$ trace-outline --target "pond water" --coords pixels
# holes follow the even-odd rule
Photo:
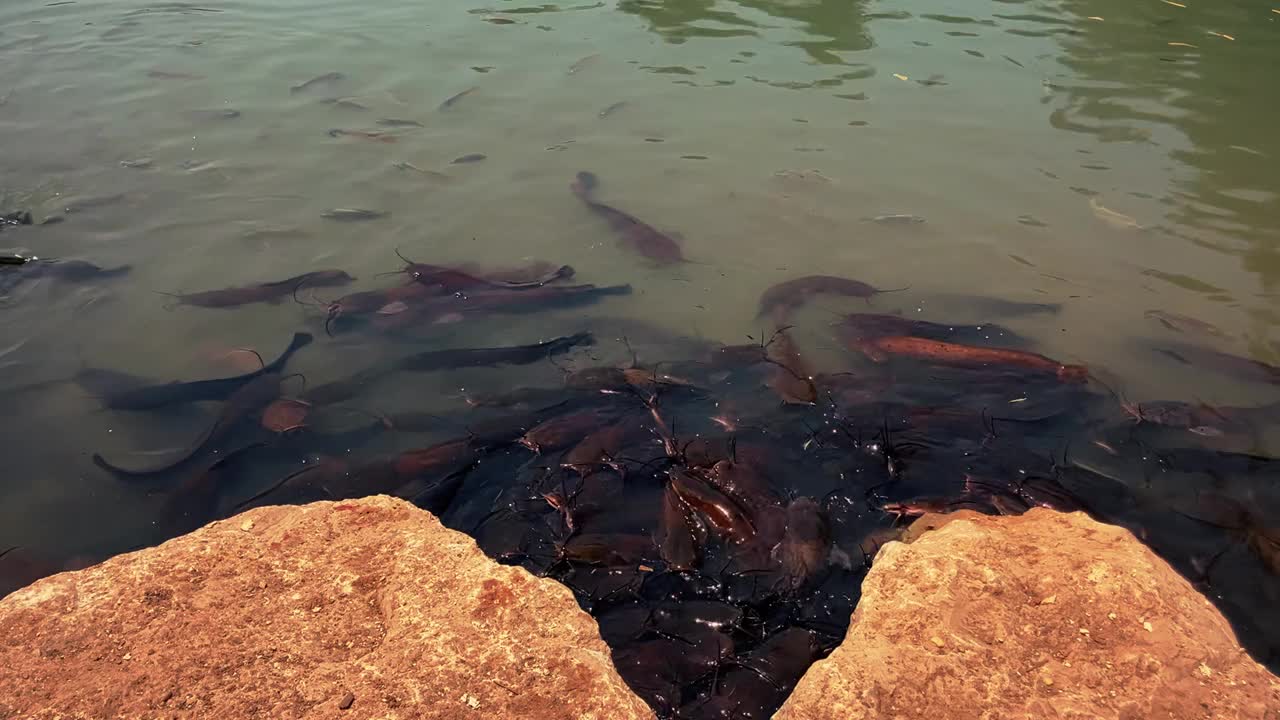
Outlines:
[[[890,292],[865,300],[823,296],[795,320],[797,341],[823,373],[847,370],[852,361],[830,327],[840,313],[873,311],[955,323],[999,322],[1029,339],[1038,353],[1091,368],[1093,397],[1257,407],[1280,401],[1280,194],[1277,65],[1280,61],[1280,4],[1256,3],[1037,1],[613,0],[578,4],[355,2],[5,2],[0,11],[0,213],[29,209],[37,224],[0,230],[0,251],[129,267],[128,275],[84,281],[5,278],[0,316],[3,470],[0,476],[0,548],[21,547],[26,566],[59,569],[157,541],[166,493],[111,478],[90,460],[183,446],[216,415],[216,407],[165,413],[111,412],[72,379],[91,365],[155,379],[214,377],[244,372],[248,347],[270,360],[300,328],[318,336],[289,366],[314,387],[407,350],[523,344],[590,328],[600,340],[594,355],[568,363],[626,362],[620,335],[634,341],[642,361],[685,359],[709,346],[766,339],[775,329],[756,316],[760,293],[777,282],[814,273],[854,278]],[[324,287],[233,310],[175,306],[166,295],[272,281],[327,267],[346,270],[363,290],[400,281],[376,276],[403,267],[397,252],[422,263],[510,268],[538,261],[573,265],[578,283],[631,286],[633,292],[579,308],[481,322],[440,320],[410,339],[324,333],[324,302],[349,290]],[[1199,579],[1265,661],[1280,662],[1280,629],[1266,612],[1280,597],[1274,558],[1280,501],[1266,457],[1278,450],[1274,413],[1258,412],[1243,433],[1198,425],[1165,445],[1235,453],[1184,471],[1164,515],[1196,518],[1205,544],[1172,560],[1185,572],[1229,570],[1234,580]],[[560,366],[436,373],[369,388],[352,412],[456,414],[466,393],[559,382]],[[678,238],[688,263],[662,266],[631,253],[569,187],[581,170],[599,176],[594,196]],[[1057,312],[1011,313],[993,300],[1058,305]],[[337,207],[373,210],[378,218],[345,222],[324,215]],[[399,437],[377,446],[384,454],[421,446],[423,438]],[[1098,449],[1088,429],[1059,444]],[[1234,361],[1195,356],[1189,345],[1230,353]],[[1222,507],[1254,507],[1247,523]],[[225,512],[253,492],[218,500]]]

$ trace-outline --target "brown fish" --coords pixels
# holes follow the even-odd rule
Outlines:
[[[674,239],[631,215],[594,200],[594,191],[600,182],[594,173],[583,171],[577,174],[576,181],[570,185],[574,193],[594,212],[607,220],[614,231],[618,233],[623,244],[639,254],[659,265],[667,265],[686,262],[681,247]]]
[[[259,375],[232,394],[227,400],[217,420],[208,428],[185,450],[175,457],[149,466],[134,468],[127,468],[110,463],[100,454],[93,454],[93,460],[96,465],[114,474],[125,476],[144,476],[165,473],[187,465],[230,434],[239,422],[260,412],[279,396],[283,378],[278,372]]]
[[[385,143],[394,143],[398,141],[398,137],[387,133],[379,132],[336,128],[327,131],[328,136],[336,138],[343,137],[351,137]]]
[[[1219,328],[1213,324],[1184,315],[1161,310],[1149,310],[1144,313],[1144,317],[1157,321],[1167,328],[1176,332],[1198,334],[1216,337],[1224,337],[1225,333]]]
[[[518,442],[534,452],[546,452],[570,446],[580,442],[590,433],[612,418],[614,413],[608,409],[594,408],[556,417],[541,423],[527,431]]]
[[[830,530],[827,516],[812,498],[798,498],[787,506],[786,513],[786,528],[782,541],[774,548],[774,555],[782,567],[788,587],[794,591],[810,583],[826,565],[830,549]]]
[[[277,303],[283,298],[292,294],[304,286],[313,287],[328,287],[346,285],[356,279],[342,270],[321,270],[306,273],[282,280],[238,287],[192,293],[159,293],[176,298],[175,304],[211,308],[230,308],[256,303]]]
[[[1088,377],[1088,369],[1079,365],[1067,365],[1038,354],[1018,350],[979,347],[906,336],[889,336],[862,341],[857,347],[874,362],[885,362],[892,356],[906,357],[926,362],[962,367],[1008,366],[1050,373],[1065,381],[1085,381]]]
[[[663,494],[662,507],[656,540],[660,556],[670,570],[679,571],[689,571],[695,569],[701,560],[702,550],[706,543],[706,530],[674,489],[669,484]]]
[[[865,313],[854,313],[845,316],[836,326],[838,334],[847,346],[854,347],[859,342],[871,338],[887,336],[910,336],[941,341],[979,343],[986,341],[999,341],[1005,344],[1021,345],[1028,341],[1005,327],[996,324],[960,325],[932,322],[896,315]]]
[[[1192,365],[1242,379],[1272,384],[1280,384],[1280,368],[1265,362],[1196,346],[1179,343],[1155,348],[1157,351],[1185,364]]]
[[[681,470],[672,470],[669,475],[670,486],[683,502],[696,512],[706,518],[711,527],[728,537],[732,542],[745,543],[754,538],[756,530],[752,521],[745,510],[733,500],[711,486],[703,480]]]
[[[778,318],[778,313],[790,313],[802,306],[812,296],[822,294],[836,295],[868,299],[882,292],[895,292],[905,289],[881,290],[863,282],[842,277],[822,275],[810,275],[776,284],[765,291],[760,297],[758,317],[771,315]]]
[[[439,105],[438,110],[447,110],[451,108],[464,98],[480,88],[473,86],[451,96],[445,100]]]
[[[810,405],[816,404],[818,393],[812,378],[811,370],[801,356],[787,329],[783,328],[777,331],[767,347],[767,360],[776,367],[768,384],[777,393],[784,403]]]

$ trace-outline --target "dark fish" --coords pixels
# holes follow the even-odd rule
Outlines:
[[[622,243],[641,255],[659,265],[665,265],[686,262],[681,247],[674,239],[631,215],[594,200],[594,190],[598,187],[599,181],[596,175],[590,172],[582,171],[577,174],[576,181],[570,185],[574,193],[594,212],[607,220],[614,231],[620,234]]]
[[[133,468],[126,468],[109,462],[101,454],[94,454],[92,461],[101,468],[120,476],[144,476],[160,474],[184,467],[215,446],[230,434],[240,422],[254,416],[279,396],[283,379],[279,373],[261,373],[231,394],[215,422],[194,442],[185,450],[173,458],[148,466]]]
[[[733,500],[701,479],[681,470],[672,470],[669,475],[670,486],[683,502],[696,512],[705,517],[711,527],[728,537],[731,541],[740,543],[749,541],[754,538],[756,530],[746,511]]]
[[[1159,352],[1184,364],[1191,365],[1246,380],[1280,385],[1280,368],[1265,362],[1218,351],[1181,343],[1167,344],[1154,348]]]
[[[1254,407],[1211,406],[1205,403],[1190,403],[1178,401],[1155,401],[1142,403],[1122,402],[1122,407],[1136,421],[1180,429],[1204,436],[1215,437],[1247,431],[1255,424],[1280,419],[1280,402]]]
[[[692,511],[672,488],[668,485],[663,494],[662,505],[656,540],[660,556],[669,569],[676,571],[689,571],[695,569],[700,562],[703,548],[706,543],[706,531],[699,520],[692,516]]]
[[[226,400],[240,389],[262,376],[278,374],[296,352],[313,341],[313,336],[307,333],[296,333],[287,349],[273,362],[254,372],[227,378],[186,382],[176,382],[130,389],[105,395],[102,400],[105,407],[116,410],[149,410],[173,405],[204,401]]]
[[[907,214],[885,214],[876,216],[863,218],[866,222],[875,222],[881,224],[893,224],[900,225],[921,224],[927,221],[923,216]]]
[[[199,121],[218,120],[230,120],[240,118],[242,114],[239,110],[231,109],[207,109],[191,111],[189,115],[191,118]]]
[[[34,260],[25,264],[21,272],[24,278],[31,279],[47,277],[72,282],[80,282],[117,277],[129,274],[132,266],[124,265],[113,268],[103,268],[93,263],[79,260]]]
[[[987,324],[972,326],[943,324],[894,315],[862,313],[848,314],[837,326],[840,337],[849,346],[856,347],[857,343],[877,337],[906,335],[940,341],[977,343],[995,341],[1008,345],[1022,345],[1027,343],[1026,339],[999,325]]]
[[[1167,328],[1176,332],[1198,334],[1217,337],[1224,337],[1225,333],[1219,328],[1213,324],[1180,314],[1159,310],[1150,310],[1144,313],[1144,317],[1157,321]]]
[[[14,255],[0,255],[0,265],[15,266],[23,265],[31,261],[29,260],[31,259],[20,256]]]
[[[767,346],[767,358],[775,367],[768,384],[786,404],[816,405],[818,392],[812,378],[812,372],[800,354],[787,329],[779,329]]]
[[[439,110],[447,110],[451,108],[461,100],[470,94],[478,90],[480,88],[473,86],[458,93],[444,100],[438,107]]]
[[[366,111],[370,108],[366,106],[348,98],[327,98],[320,101],[325,104],[329,104],[339,108],[351,110]]]
[[[437,171],[427,170],[405,161],[401,161],[392,165],[397,169],[407,171],[413,171],[438,180],[449,180],[449,175]]]
[[[373,383],[390,374],[397,372],[425,372],[474,367],[494,367],[502,365],[527,365],[569,352],[575,348],[593,345],[596,339],[589,332],[526,345],[489,348],[475,348],[426,351],[367,369],[345,379],[318,386],[304,394],[304,399],[316,404],[329,404],[350,399]]]
[[[294,94],[305,91],[317,86],[335,83],[342,80],[347,76],[340,72],[329,72],[306,81],[290,88],[290,92]]]
[[[562,551],[566,559],[585,564],[606,567],[633,567],[644,563],[646,559],[653,556],[653,546],[651,538],[644,535],[616,534],[577,534],[570,538],[563,547]]]
[[[343,137],[352,137],[384,143],[393,143],[398,141],[398,137],[386,133],[336,128],[327,131],[328,136],[336,138]]]
[[[762,293],[759,303],[758,317],[770,315],[778,319],[785,319],[785,315],[780,317],[780,313],[790,313],[802,306],[812,296],[823,294],[836,295],[868,299],[882,292],[895,292],[899,290],[881,290],[863,282],[841,277],[821,275],[810,275],[775,284]]]
[[[576,273],[572,266],[563,265],[538,277],[525,280],[496,280],[470,273],[460,269],[410,262],[405,266],[405,272],[420,284],[432,287],[438,287],[444,293],[451,294],[479,289],[504,290],[514,290],[539,288],[560,280],[572,278]]]
[[[385,217],[390,213],[365,209],[355,208],[336,208],[321,213],[321,217],[332,220],[342,222],[348,222],[369,221]]]
[[[147,76],[155,79],[178,80],[196,80],[203,79],[203,76],[188,73],[157,70],[152,70],[147,72]]]
[[[629,104],[627,101],[619,101],[599,111],[598,117],[602,119],[611,115]]]
[[[176,298],[176,304],[212,308],[231,308],[256,303],[276,303],[303,287],[327,287],[347,285],[356,279],[342,270],[320,270],[306,273],[282,280],[246,286],[184,294],[160,293]]]
[[[488,159],[486,155],[479,153],[472,153],[470,154],[464,155],[452,160],[450,164],[467,164],[479,162]]]
[[[388,127],[402,128],[407,127],[415,127],[419,128],[424,127],[420,122],[413,120],[389,118],[384,118],[376,121],[377,125]]]
[[[798,590],[807,585],[826,567],[830,548],[830,527],[826,514],[817,503],[810,498],[798,498],[788,505],[786,511],[786,526],[782,541],[774,550],[774,555],[782,567],[788,588]]]
[[[1013,367],[1050,373],[1065,381],[1082,381],[1088,378],[1088,369],[1079,365],[1067,365],[1038,354],[1012,349],[979,347],[906,336],[887,336],[863,341],[856,347],[875,362],[886,362],[891,356],[906,357],[921,361],[961,367]]]
[[[981,316],[1014,317],[1036,314],[1056,314],[1061,311],[1062,305],[1058,303],[1046,303],[1015,301],[979,295],[959,294],[930,295],[923,304],[926,308],[934,304],[943,307],[955,307],[974,312]]]
[[[29,225],[33,225],[33,219],[31,213],[26,211],[14,211],[0,216],[0,230],[7,226]]]
[[[548,452],[568,447],[582,441],[588,434],[616,417],[616,411],[609,408],[591,408],[551,418],[529,429],[519,440],[520,444],[535,452]]]

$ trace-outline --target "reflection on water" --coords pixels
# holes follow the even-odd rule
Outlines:
[[[761,291],[782,280],[812,274],[847,276],[893,293],[816,302],[796,339],[822,374],[857,366],[828,327],[834,314],[869,310],[960,323],[1003,322],[1049,356],[1087,365],[1126,406],[1181,413],[1183,446],[1213,445],[1217,425],[1252,428],[1230,450],[1271,456],[1277,440],[1249,410],[1278,400],[1259,362],[1280,364],[1280,182],[1273,69],[1280,60],[1280,14],[1251,2],[1111,4],[1080,0],[938,4],[743,0],[506,5],[324,2],[59,3],[10,0],[0,11],[0,131],[7,170],[0,178],[0,214],[31,209],[36,225],[0,228],[0,250],[63,260],[0,286],[0,380],[9,410],[0,419],[7,460],[0,486],[0,550],[18,545],[46,559],[46,572],[151,542],[165,503],[155,488],[111,481],[90,458],[181,447],[218,412],[199,406],[161,415],[103,411],[84,383],[246,373],[246,347],[268,357],[303,325],[319,338],[291,367],[319,386],[401,353],[394,344],[324,333],[328,304],[349,289],[314,286],[234,310],[173,307],[167,294],[253,286],[327,268],[352,274],[356,291],[383,287],[401,260],[496,269],[570,262],[582,283],[633,289],[590,305],[489,324],[438,313],[413,349],[522,344],[589,329],[650,344],[649,358],[688,357],[689,344],[741,343],[770,331],[755,312]],[[370,390],[336,433],[384,413],[450,414],[473,384],[492,391],[555,383],[559,369],[543,366],[441,374]],[[1157,479],[1193,496],[1218,473],[1202,453],[1130,462],[1081,437],[1077,464],[1102,477]],[[594,198],[677,240],[688,263],[666,267],[625,252],[569,187],[582,170],[600,177]],[[1264,617],[1276,581],[1211,591],[1266,654],[1280,643]],[[1236,542],[1218,567],[1233,578],[1272,572],[1246,551],[1259,535],[1219,513],[1209,519]],[[1222,482],[1236,502],[1262,508],[1270,494],[1245,471]],[[404,313],[394,299],[379,307],[386,325]],[[1059,313],[1010,313],[1010,308],[1060,305]],[[69,259],[129,273],[97,276]],[[379,448],[390,454],[414,447],[412,438]]]

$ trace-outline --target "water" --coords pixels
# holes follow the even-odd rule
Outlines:
[[[1150,342],[1191,341],[1272,363],[1280,362],[1280,187],[1277,95],[1272,70],[1280,60],[1280,14],[1264,3],[922,2],[622,2],[573,5],[359,3],[47,3],[9,0],[0,11],[0,213],[24,208],[60,224],[4,230],[0,248],[135,267],[128,279],[78,285],[45,281],[13,288],[0,316],[3,386],[37,388],[11,394],[0,428],[7,456],[0,486],[0,545],[36,548],[51,558],[95,557],[133,547],[160,507],[154,494],[110,481],[90,464],[89,455],[179,446],[204,417],[193,413],[158,418],[105,412],[67,379],[86,363],[160,379],[230,373],[219,354],[247,345],[270,357],[319,312],[290,301],[232,311],[167,309],[158,291],[194,291],[272,280],[319,268],[343,268],[376,288],[375,274],[397,269],[396,248],[416,261],[510,266],[535,259],[573,264],[581,282],[633,284],[636,293],[580,312],[590,316],[640,320],[671,333],[735,344],[766,331],[754,317],[758,293],[775,282],[810,273],[845,275],[897,292],[876,297],[871,308],[958,322],[998,320],[1031,337],[1049,356],[1087,364],[1127,397],[1250,406],[1278,400],[1276,391],[1178,364],[1150,350]],[[691,264],[657,269],[618,248],[607,227],[569,192],[569,182],[584,168],[601,176],[600,198],[681,237]],[[571,329],[570,312],[494,325],[441,327],[433,344],[529,343]],[[301,354],[294,368],[318,384],[362,367],[388,349],[349,341]],[[416,405],[388,387],[362,404],[447,407],[477,373],[419,380]],[[806,342],[828,370],[847,362],[823,327],[831,312],[867,309],[861,302],[824,301],[807,319]],[[1059,315],[997,318],[955,294],[1063,304]],[[1219,336],[1176,334],[1147,316],[1152,309],[1194,317],[1220,328]],[[334,223],[320,214],[340,206],[388,213],[371,222]],[[395,142],[327,134],[331,128],[390,133]],[[1274,454],[1275,438],[1263,432],[1238,449]],[[332,71],[345,77],[292,93],[289,88]],[[557,376],[543,367],[510,380],[512,386]],[[923,217],[924,223],[869,220],[898,213]],[[408,119],[424,127],[385,127],[379,119]],[[453,159],[478,152],[483,161],[453,165]],[[395,168],[402,161],[444,177]],[[445,110],[442,101],[475,87]],[[1260,596],[1232,601],[1247,610]]]

